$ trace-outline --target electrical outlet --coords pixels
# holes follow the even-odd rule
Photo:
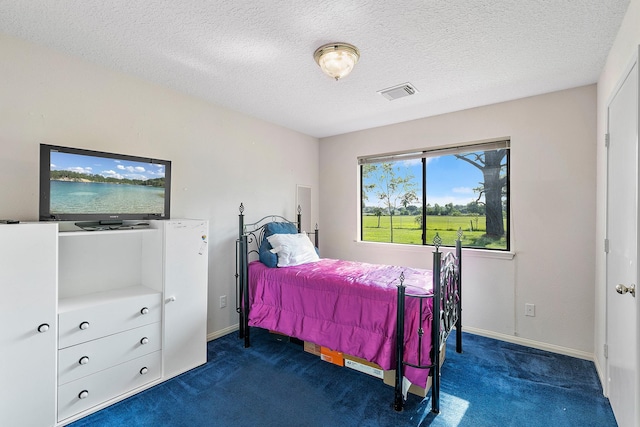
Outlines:
[[[526,303],[525,306],[525,316],[535,317],[535,305],[530,303]]]
[[[225,308],[227,304],[227,296],[225,295],[221,296],[220,297],[220,303],[219,301],[220,308]]]

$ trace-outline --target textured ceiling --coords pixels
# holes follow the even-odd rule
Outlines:
[[[318,138],[589,84],[596,82],[630,0],[413,0],[409,1],[181,0],[0,0],[0,32],[66,52],[112,69],[128,73],[229,108]],[[361,50],[361,58],[351,75],[337,82],[322,74],[313,59],[313,51],[322,44],[338,41],[354,44]],[[407,82],[413,83],[419,93],[389,102],[376,91]]]

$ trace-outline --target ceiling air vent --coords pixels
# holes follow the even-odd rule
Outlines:
[[[417,89],[409,83],[405,83],[400,85],[399,85],[378,91],[382,96],[391,101],[400,98],[408,96],[413,95],[417,93]]]

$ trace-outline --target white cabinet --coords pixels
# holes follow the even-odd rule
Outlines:
[[[66,424],[206,362],[207,281],[208,259],[208,222],[200,220],[151,221],[149,229],[59,232],[55,223],[0,225],[0,287],[3,297],[0,310],[0,425],[27,425],[36,427]]]
[[[207,284],[208,268],[208,223],[204,221],[169,220],[162,223],[164,227],[164,287],[165,296],[164,343],[163,353],[164,357],[164,377],[169,378],[205,363],[207,359],[206,341],[207,297]]]
[[[0,225],[0,288],[2,296],[0,300],[0,424],[8,426],[50,426],[55,424],[56,360],[57,336],[56,310],[57,294],[57,256],[58,234],[57,224],[30,224]]]

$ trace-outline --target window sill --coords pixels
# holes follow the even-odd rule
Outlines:
[[[374,242],[357,240],[353,241],[358,245],[367,246],[374,246],[383,247],[387,250],[391,250],[399,252],[419,253],[427,250],[432,251],[434,247],[433,245],[418,245],[394,243]],[[509,251],[504,251],[480,249],[463,248],[463,258],[483,258],[496,259],[511,260],[516,256],[515,252]],[[450,247],[441,247],[442,251],[447,252],[453,250],[455,247]]]

